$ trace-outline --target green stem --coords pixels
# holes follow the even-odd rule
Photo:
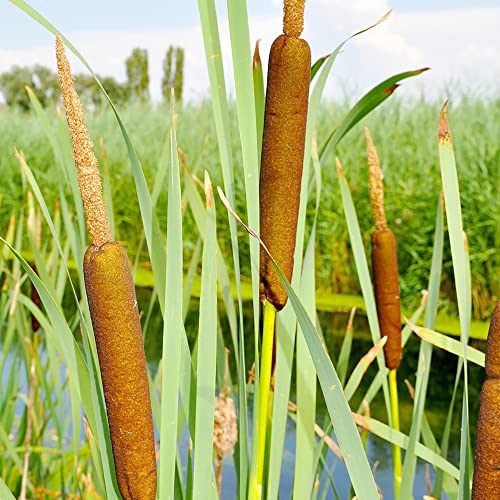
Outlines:
[[[389,386],[390,394],[391,412],[393,427],[396,431],[400,431],[399,416],[398,391],[397,390],[397,371],[394,369],[389,371]],[[399,446],[392,444],[393,458],[394,482],[394,498],[397,500],[399,496],[400,487],[402,475],[402,469],[401,450]]]
[[[258,437],[257,462],[256,475],[250,479],[250,493],[249,498],[252,500],[260,500],[262,493],[262,487],[264,467],[267,423],[271,377],[275,319],[276,311],[273,305],[266,300],[264,312],[263,339],[262,343],[260,376],[258,394],[258,420],[257,427]]]

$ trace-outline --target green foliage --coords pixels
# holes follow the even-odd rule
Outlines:
[[[103,105],[106,99],[94,77],[88,74],[81,73],[76,75],[75,76],[75,87],[80,98],[84,104],[90,105],[95,108]],[[130,95],[130,87],[126,84],[121,84],[113,77],[106,77],[100,78],[102,84],[108,94],[116,105],[122,105],[129,101]]]
[[[0,75],[0,90],[8,106],[16,107],[26,112],[30,107],[29,99],[26,93],[26,87],[31,88],[43,106],[47,106],[58,101],[59,97],[59,88],[57,75],[50,69],[40,65],[36,65],[32,68],[26,67],[14,66],[11,70]]]
[[[416,307],[420,299],[420,290],[427,288],[429,263],[431,259],[434,230],[435,201],[440,189],[438,156],[435,145],[436,104],[424,99],[409,100],[404,104],[396,95],[362,123],[369,126],[382,163],[384,174],[386,211],[397,238],[402,302],[405,310]],[[494,304],[494,297],[500,288],[500,277],[497,271],[500,264],[500,234],[492,214],[500,213],[500,201],[495,188],[500,182],[500,171],[497,167],[500,155],[497,137],[500,137],[500,99],[458,95],[460,106],[451,106],[449,113],[453,128],[459,174],[464,180],[461,187],[464,224],[468,229],[469,250],[471,258],[473,311],[475,319],[487,319]],[[21,179],[13,152],[13,144],[24,152],[36,175],[43,180],[48,205],[52,206],[58,193],[58,177],[51,168],[54,158],[39,122],[30,112],[21,114],[6,110],[0,114],[0,150],[8,153],[0,157],[3,203],[0,209],[0,230],[4,229],[10,213],[22,203]],[[331,153],[323,169],[323,193],[316,231],[316,287],[335,293],[360,293],[347,236],[347,226],[339,203],[340,193]],[[120,239],[128,241],[132,249],[138,248],[142,228],[138,222],[139,207],[131,195],[134,188],[130,174],[130,164],[110,110],[104,107],[88,114],[88,125],[95,143],[102,136],[107,149],[116,222]],[[222,183],[215,129],[208,101],[186,104],[180,112],[177,125],[179,146],[186,154],[189,165],[201,164],[208,169],[215,185]],[[161,156],[166,132],[164,105],[150,108],[138,103],[131,103],[122,107],[122,115],[130,130],[136,149],[143,162],[148,183],[152,187],[159,171],[158,160]],[[373,222],[368,196],[368,172],[366,166],[366,146],[362,128],[358,125],[343,140],[336,150],[342,160],[356,204],[363,240],[369,246]],[[445,247],[439,312],[457,316],[450,250]],[[346,113],[349,101],[326,101],[319,110],[317,132],[319,145],[327,137],[333,123]],[[234,171],[236,208],[242,213],[246,210],[241,157],[237,151],[237,138],[233,135],[229,150]],[[221,249],[225,257],[233,254],[226,214],[217,211]],[[240,242],[242,273],[249,276],[248,245]],[[186,222],[189,248],[197,242],[189,217]],[[230,105],[231,129],[236,128],[235,107]],[[159,209],[158,216],[161,224],[165,224],[165,214]],[[306,235],[312,224],[312,217],[308,217]],[[165,203],[166,195],[162,192],[159,203]],[[139,260],[147,260],[144,251]]]
[[[258,141],[245,1],[232,0],[228,9],[236,88],[236,105],[228,104],[220,49],[215,3],[211,0],[198,1],[211,83],[212,101],[186,107],[165,123],[165,107],[151,108],[147,103],[147,53],[136,48],[127,66],[132,102],[121,117],[112,104],[89,114],[91,137],[105,137],[110,167],[107,207],[114,206],[120,237],[130,249],[148,247],[136,258],[150,261],[155,283],[144,322],[145,334],[155,307],[163,339],[162,362],[150,371],[152,410],[160,435],[159,498],[216,498],[212,450],[215,394],[222,389],[221,358],[225,343],[232,348],[227,388],[239,405],[239,443],[235,458],[237,498],[247,498],[247,480],[257,453],[255,446],[248,446],[247,404],[250,393],[258,394],[258,384],[246,381],[247,369],[254,361],[258,381],[260,327],[255,233],[249,229],[251,242],[236,231],[231,204],[258,229]],[[0,299],[0,341],[7,356],[0,357],[0,492],[8,498],[10,489],[17,497],[60,496],[75,493],[88,497],[118,498],[106,416],[81,266],[69,272],[68,259],[80,263],[87,239],[68,133],[60,113],[45,111],[33,91],[29,93],[35,114],[7,111],[0,120],[0,136],[9,151],[15,141],[27,154],[15,153],[20,170],[0,162],[3,200],[0,210]],[[360,499],[378,499],[373,459],[365,450],[365,431],[419,456],[441,471],[436,489],[454,498],[458,488],[467,496],[469,414],[462,410],[461,470],[447,454],[447,436],[440,449],[426,418],[424,389],[431,380],[429,369],[419,365],[412,433],[396,432],[376,415],[360,414],[351,398],[370,369],[374,379],[363,398],[369,403],[386,385],[387,368],[374,361],[380,335],[365,251],[373,223],[369,214],[364,140],[357,121],[381,101],[363,102],[349,111],[350,103],[327,103],[320,109],[320,99],[330,66],[326,61],[313,93],[309,126],[294,277],[286,286],[290,301],[277,317],[276,376],[272,422],[274,428],[278,412],[287,424],[294,352],[302,385],[298,390],[296,419],[302,419],[296,450],[295,499],[317,493],[315,478],[326,483],[323,494],[345,487],[331,471],[332,427],[344,457],[338,462]],[[425,325],[431,329],[438,303],[440,275],[460,274],[456,284],[463,334],[454,392],[449,403],[449,430],[461,367],[471,352],[466,344],[470,313],[469,253],[474,256],[472,233],[476,224],[488,248],[497,248],[497,227],[487,224],[496,205],[495,162],[499,148],[482,155],[472,148],[474,129],[461,130],[468,140],[462,141],[451,119],[457,145],[463,142],[481,164],[463,161],[469,170],[492,170],[472,186],[462,183],[464,223],[471,247],[464,253],[458,179],[464,174],[454,161],[443,161],[443,182],[439,177],[436,140],[436,106],[422,101],[407,109],[394,102],[368,119],[385,170],[388,219],[394,220],[403,254],[402,283],[406,301],[420,295],[407,284],[416,273],[413,263],[418,261],[430,293]],[[360,280],[367,304],[372,341],[368,352],[349,373],[351,348],[344,348],[342,373],[338,376],[315,312],[314,291],[337,266],[355,288]],[[201,275],[199,324],[192,327],[183,316],[193,298],[192,285],[195,272]],[[444,183],[446,219],[454,259],[442,252],[444,217],[432,209]],[[312,132],[316,130],[319,145],[331,138],[346,170],[337,174],[332,153],[318,157]],[[468,223],[468,198],[481,192],[486,214],[469,214],[487,223]],[[245,280],[253,290],[252,318],[242,314],[241,285]],[[230,219],[213,195],[209,177],[216,186],[223,179],[229,202],[219,195],[231,213]],[[263,494],[279,495],[280,469],[273,477],[264,473]],[[22,0],[10,0],[54,33],[57,29]],[[328,413],[321,429],[316,428],[313,391]],[[403,491],[413,491],[413,456],[406,469]],[[238,284],[238,313],[229,276],[229,269]],[[32,302],[30,281],[41,297],[41,309]],[[475,114],[483,105],[490,124],[492,106],[477,100]],[[38,276],[21,255],[28,251],[33,256]],[[211,171],[200,189],[200,165]],[[410,320],[414,324],[426,306],[422,302]],[[498,119],[488,131],[496,145]],[[255,344],[247,346],[244,336],[253,329]],[[338,247],[336,264],[329,267],[327,258]],[[32,331],[31,313],[42,327],[38,333]],[[409,325],[402,332],[403,348],[411,335]],[[283,459],[283,446],[274,444],[269,444]],[[184,456],[194,451],[194,462],[189,458],[186,474]],[[271,472],[271,454],[266,450],[266,465]],[[416,254],[430,250],[435,239],[433,256]],[[412,119],[421,112],[426,117],[416,124]],[[82,409],[87,433],[82,440]],[[93,75],[83,57],[67,43]],[[422,349],[421,364],[431,362]],[[416,212],[404,213],[411,201]],[[282,373],[289,383],[279,384]],[[407,366],[416,361],[404,356]]]
[[[131,99],[149,99],[149,91],[148,54],[146,49],[134,48],[130,56],[125,61],[127,78]]]
[[[173,87],[174,90],[176,103],[182,103],[184,76],[184,48],[169,46],[163,61],[163,76],[161,84],[161,88],[163,97],[166,102],[170,102],[170,92]]]

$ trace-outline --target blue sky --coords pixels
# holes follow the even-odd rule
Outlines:
[[[139,9],[139,2],[112,0],[87,0],[83,2],[71,2],[60,0],[32,0],[28,3],[55,24],[62,27],[67,31],[73,31],[85,29],[108,30],[132,30],[170,26],[187,26],[198,21],[197,4],[196,0],[183,0],[175,2],[171,0],[141,0]],[[24,47],[43,42],[47,37],[46,33],[27,18],[25,14],[7,0],[0,0],[0,48]],[[399,12],[408,12],[450,10],[475,7],[500,7],[500,0],[388,0],[389,7]],[[277,9],[270,0],[247,0],[249,12],[255,15],[271,14]],[[216,0],[217,8],[223,11],[226,1]],[[67,7],[71,3],[75,4],[71,7]],[[315,0],[308,0],[309,4]]]
[[[311,45],[314,58],[332,50],[343,38],[360,28],[370,24],[392,7],[391,19],[376,29],[351,43],[339,60],[338,79],[357,89],[395,72],[421,66],[432,66],[433,74],[426,77],[426,85],[434,87],[458,80],[468,85],[491,86],[500,79],[500,63],[496,53],[500,43],[500,0],[307,0],[305,34]],[[87,0],[79,3],[60,0],[31,0],[30,4],[42,13],[75,43],[98,73],[124,79],[124,59],[135,45],[149,49],[150,57],[152,95],[159,95],[161,59],[169,43],[186,47],[186,83],[188,96],[204,95],[208,84],[204,63],[196,0],[143,0],[139,2],[112,0]],[[39,63],[53,67],[52,36],[7,0],[0,0],[0,73],[14,64],[27,65]],[[281,0],[247,0],[252,42],[261,37],[263,58],[277,30],[281,13]],[[229,81],[230,52],[224,24],[225,0],[216,0],[222,22],[221,35]]]

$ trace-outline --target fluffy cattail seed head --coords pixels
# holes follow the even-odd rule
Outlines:
[[[227,396],[223,390],[215,399],[214,418],[214,437],[213,441],[214,447],[218,456],[223,457],[234,453],[234,447],[237,441],[237,420],[235,406],[233,399]]]
[[[111,234],[102,194],[102,187],[98,169],[98,164],[93,149],[94,145],[86,128],[84,111],[75,89],[69,63],[64,50],[64,44],[61,37],[57,33],[56,38],[56,53],[59,81],[72,142],[74,159],[78,172],[78,183],[85,209],[87,227],[95,246],[100,246],[107,242],[111,241]]]
[[[284,0],[284,7],[283,31],[286,36],[299,37],[303,31],[304,23],[304,14],[305,0]]]

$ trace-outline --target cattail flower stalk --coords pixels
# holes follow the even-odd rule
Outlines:
[[[387,339],[384,349],[385,362],[389,372],[389,385],[392,425],[394,429],[399,430],[399,409],[396,372],[400,366],[402,354],[401,333],[401,320],[396,239],[387,222],[384,206],[383,176],[378,156],[368,129],[364,128],[367,142],[370,199],[375,225],[375,230],[372,235],[372,257],[373,279],[378,319],[381,332]],[[401,448],[393,444],[394,489],[396,498],[398,498],[402,473]]]
[[[303,28],[305,0],[284,0],[283,34],[277,37],[272,45],[269,57],[267,87],[264,117],[260,178],[260,237],[288,280],[292,277],[304,154],[310,78],[311,56],[308,43],[300,38]],[[288,298],[286,291],[265,250],[261,248],[260,257],[260,297],[265,305],[260,377],[258,395],[258,445],[256,462],[252,463],[250,479],[250,499],[261,499],[265,454],[265,449],[273,354],[275,321],[275,314],[285,306]]]
[[[483,384],[481,392],[479,413],[477,423],[475,457],[472,493],[472,499],[476,500],[500,498],[500,434],[498,427],[500,420],[500,300],[494,310],[488,332],[485,363],[486,379]]]
[[[111,240],[111,234],[102,194],[101,181],[91,139],[86,128],[83,108],[74,87],[73,80],[61,37],[56,35],[56,52],[60,86],[73,147],[74,160],[78,171],[78,184],[84,204],[87,225],[92,241],[85,254],[83,266],[85,283],[98,354],[118,486],[124,500],[154,500],[156,495],[156,467],[153,425],[145,356],[135,290],[127,253],[121,244]]]
[[[269,58],[260,179],[260,236],[286,277],[290,282],[292,276],[304,153],[309,91],[311,56],[308,43],[299,37],[303,27],[304,0],[284,0],[284,34],[278,36],[272,45]],[[279,312],[287,302],[287,294],[266,252],[261,248],[260,259],[261,301],[269,300]]]
[[[368,145],[369,186],[371,203],[375,224],[375,230],[372,235],[372,253],[373,277],[376,301],[381,334],[388,337],[384,352],[387,369],[399,369],[402,354],[401,341],[401,319],[396,241],[393,233],[389,227],[385,216],[384,203],[383,177],[377,153],[368,129],[366,127],[365,132]]]

